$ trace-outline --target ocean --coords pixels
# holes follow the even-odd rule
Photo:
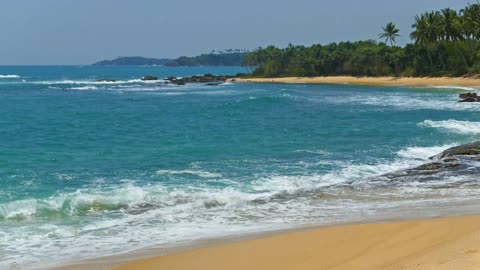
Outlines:
[[[227,83],[217,86],[190,84],[179,86],[166,85],[159,81],[140,81],[141,76],[188,76],[207,73],[230,74],[251,71],[243,67],[128,67],[50,66],[16,67],[0,66],[0,269],[26,269],[58,263],[109,255],[156,246],[173,247],[199,240],[314,225],[327,225],[353,222],[480,213],[479,178],[474,175],[444,175],[426,180],[399,178],[394,181],[382,175],[428,163],[430,157],[449,147],[478,140],[480,132],[480,105],[456,102],[461,89],[446,87],[441,89],[338,85]],[[116,79],[116,82],[96,82],[97,79]]]

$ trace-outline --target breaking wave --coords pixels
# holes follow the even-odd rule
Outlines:
[[[439,121],[425,120],[417,125],[424,127],[435,128],[446,131],[461,134],[480,134],[480,122],[461,121],[457,120],[449,119],[451,120]]]
[[[17,75],[0,75],[0,79],[16,78],[21,78],[21,76]]]

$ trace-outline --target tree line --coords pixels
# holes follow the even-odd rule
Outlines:
[[[165,64],[165,66],[240,66],[244,61],[245,56],[248,55],[248,52],[236,51],[229,52],[221,52],[206,54],[202,54],[198,56],[193,57],[189,57],[183,56],[176,59],[170,61]]]
[[[410,37],[414,42],[402,47],[395,45],[396,39],[401,33],[392,21],[387,24],[379,35],[382,41],[378,42],[373,40],[333,43],[325,45],[316,44],[308,47],[290,45],[285,48],[279,48],[272,46],[260,48],[246,56],[244,60],[245,65],[256,67],[251,76],[268,77],[293,76],[325,76],[342,75],[365,76],[457,76],[480,73],[480,4],[468,4],[468,6],[458,11],[448,8],[437,11],[426,12],[415,17]]]

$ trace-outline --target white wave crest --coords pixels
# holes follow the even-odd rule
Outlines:
[[[155,84],[167,82],[164,80],[156,80],[146,81],[139,79],[132,79],[130,80],[125,80],[107,81],[103,81],[81,80],[68,80],[46,81],[29,81],[25,83],[31,84],[52,85],[63,85],[65,84],[82,85],[86,84],[91,85],[115,85],[140,83],[143,84]]]
[[[418,95],[410,95],[399,93],[394,93],[387,95],[363,95],[357,94],[345,97],[341,99],[335,98],[325,98],[333,103],[350,104],[358,104],[375,106],[389,110],[393,109],[402,110],[420,110],[424,109],[431,110],[465,111],[480,111],[480,106],[475,103],[462,103],[458,102],[458,95],[438,96],[430,94]]]
[[[429,147],[408,147],[401,150],[397,152],[398,156],[403,158],[419,160],[426,161],[431,157],[436,155],[447,149],[456,146],[452,144],[450,145],[437,146]]]
[[[0,75],[0,78],[22,78],[18,75]]]
[[[424,122],[417,124],[420,126],[440,129],[455,133],[462,134],[480,134],[480,122],[461,121],[450,119],[451,120],[439,121],[425,120]]]
[[[449,85],[445,86],[432,86],[432,88],[441,89],[455,89],[469,91],[474,91],[478,90],[478,88],[472,87],[468,87],[452,85]]]
[[[87,85],[89,86],[77,87],[73,87],[69,89],[73,90],[95,90],[99,89],[95,86]]]
[[[322,150],[296,150],[293,152],[300,153],[306,153],[318,155],[329,155],[330,153],[326,151]]]
[[[198,176],[202,178],[217,178],[222,177],[222,174],[205,171],[199,170],[158,170],[156,173],[160,175],[165,174],[169,174],[174,175],[179,174],[177,175],[185,174],[194,175]]]

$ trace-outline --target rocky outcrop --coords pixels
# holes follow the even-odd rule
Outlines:
[[[158,80],[158,77],[149,75],[145,76],[140,80],[147,81],[153,81]]]
[[[173,84],[180,85],[184,85],[187,83],[207,83],[205,84],[214,86],[219,85],[225,82],[226,80],[231,79],[236,77],[237,76],[223,75],[215,75],[208,73],[208,74],[192,76],[190,77],[176,78],[178,77],[169,77],[165,79],[167,81]]]
[[[209,73],[202,75],[198,75],[187,77],[177,77],[171,76],[163,79],[163,82],[159,82],[161,83],[179,85],[184,85],[188,83],[204,83],[211,86],[217,86],[222,84],[228,80],[235,81],[232,79],[246,75],[241,73],[234,75],[216,75]],[[148,75],[141,78],[144,81],[154,81],[159,80],[159,77]]]
[[[389,180],[393,186],[395,182],[419,182],[434,181],[440,181],[440,182],[449,177],[459,177],[467,179],[475,178],[480,175],[480,167],[477,165],[480,160],[480,141],[472,143],[458,146],[450,148],[437,155],[430,157],[433,161],[413,168],[390,173],[381,176],[378,179],[382,181]],[[461,185],[461,182],[456,183]]]
[[[97,79],[96,82],[116,82],[116,80],[112,79]]]
[[[480,96],[477,95],[477,93],[467,92],[468,93],[463,93],[459,95],[459,99],[460,98],[459,102],[480,102]]]
[[[452,159],[452,157],[463,156],[469,156],[480,155],[480,141],[476,142],[462,145],[450,148],[435,156],[429,158],[432,159],[437,159],[435,160],[441,159],[448,158]]]

